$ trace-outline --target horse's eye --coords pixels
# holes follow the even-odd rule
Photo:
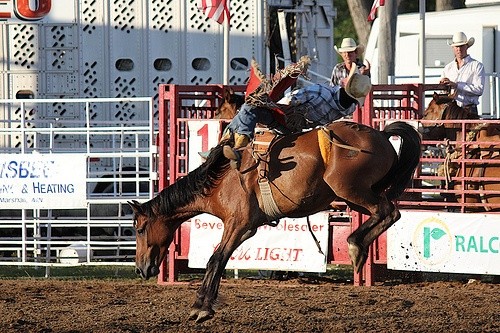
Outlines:
[[[141,235],[144,234],[144,229],[142,228],[140,228],[136,230],[137,234]]]

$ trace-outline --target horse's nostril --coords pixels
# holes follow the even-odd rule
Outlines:
[[[158,268],[155,264],[154,266],[151,266],[150,270],[151,276],[155,276],[159,274],[159,266]]]
[[[136,274],[141,275],[142,275],[142,270],[140,268],[136,267],[135,272]]]

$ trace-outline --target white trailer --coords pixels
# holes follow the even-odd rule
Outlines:
[[[76,244],[79,252],[84,248],[86,256],[77,261],[86,264],[108,263],[117,260],[131,265],[134,242],[127,200],[147,200],[153,196],[157,188],[155,132],[158,128],[158,88],[160,84],[202,85],[223,83],[224,27],[207,18],[199,8],[200,0],[173,1],[157,0],[0,0],[0,155],[11,157],[20,154],[85,154],[87,176],[84,181],[87,189],[86,206],[79,209],[35,208],[0,205],[0,265],[21,264],[46,265],[64,264],[58,254],[68,246]],[[296,7],[292,1],[230,0],[231,24],[229,36],[229,85],[242,85],[246,82],[251,59],[255,58],[267,73],[271,61],[278,52],[269,45],[271,31],[279,31],[278,18],[270,12],[285,11],[280,17],[288,17],[287,35],[283,39],[297,60],[301,55],[309,54],[313,60],[312,69],[322,76],[328,77],[334,64],[332,22],[334,13],[331,0],[303,1]],[[0,192],[0,203],[12,201],[5,186]]]
[[[500,118],[499,109],[499,91],[500,53],[500,1],[484,1],[481,6],[475,5],[462,9],[437,12],[426,12],[425,17],[425,58],[423,62],[425,66],[425,83],[437,83],[445,65],[454,59],[453,52],[447,42],[455,32],[462,31],[469,37],[475,37],[475,43],[469,50],[470,55],[484,64],[487,76],[484,94],[480,100],[479,111],[482,116]],[[419,13],[399,15],[397,19],[395,64],[395,74],[389,83],[412,83],[419,82],[422,60],[420,56],[420,39],[421,21]],[[379,31],[378,20],[373,25],[368,44],[366,54],[367,59],[372,62],[372,77],[374,82],[378,83],[378,67],[379,63],[377,45]]]

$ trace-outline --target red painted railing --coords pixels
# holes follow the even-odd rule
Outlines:
[[[223,99],[224,86],[220,85],[194,86],[160,85],[159,102],[159,145],[160,151],[159,156],[160,190],[188,172],[188,139],[187,120],[192,119],[212,119],[215,111]],[[419,122],[429,98],[433,92],[441,90],[439,85],[402,84],[404,85],[375,85],[367,98],[363,109],[358,109],[353,115],[353,121],[367,124],[378,129],[383,129],[387,121],[404,120]],[[449,194],[465,195],[474,191],[469,190],[465,181],[473,181],[478,179],[461,174],[456,178],[464,183],[461,191],[443,189],[441,185],[445,178],[436,175],[432,168],[444,162],[444,156],[423,155],[422,167],[417,170],[413,184],[399,204],[403,208],[424,210],[431,209],[447,210],[452,209],[459,209],[464,212],[481,204],[467,204],[453,203],[446,199]],[[336,264],[350,264],[346,239],[349,234],[362,223],[367,217],[355,212],[341,211],[332,212],[329,231],[328,262]],[[174,283],[177,279],[178,273],[186,269],[189,244],[190,223],[184,223],[176,235],[170,247],[167,261],[163,263],[158,280],[159,283]],[[384,233],[372,245],[369,257],[362,273],[354,275],[354,285],[372,285],[375,280],[375,265],[385,265],[387,260],[386,249],[386,238]],[[234,91],[244,92],[244,86],[230,86]],[[423,146],[435,146],[440,142],[423,142]],[[483,163],[495,162],[482,159]],[[491,207],[500,209],[500,205]],[[500,195],[493,190],[492,194]],[[500,183],[500,179],[493,180]]]

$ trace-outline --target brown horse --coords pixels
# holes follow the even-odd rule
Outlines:
[[[457,131],[457,140],[464,142],[464,144],[457,142],[455,150],[452,154],[451,158],[460,158],[462,155],[462,146],[465,145],[465,158],[469,160],[477,160],[462,164],[457,161],[451,162],[449,166],[450,178],[454,176],[459,177],[472,177],[476,180],[460,180],[452,181],[449,186],[456,190],[465,190],[474,192],[461,195],[457,195],[457,201],[463,203],[481,203],[481,205],[474,207],[468,207],[467,210],[472,211],[500,211],[500,193],[493,193],[500,191],[500,124],[489,123],[485,124],[477,124],[467,132],[465,137],[462,137],[461,131]],[[467,142],[475,142],[472,144]]]
[[[467,209],[472,211],[483,210],[500,210],[500,207],[492,207],[491,204],[500,204],[500,194],[480,194],[485,191],[500,191],[500,180],[494,180],[500,178],[500,158],[498,154],[500,142],[500,124],[495,123],[479,124],[466,124],[466,133],[462,134],[462,123],[449,123],[423,124],[424,128],[423,135],[424,140],[441,140],[446,139],[458,142],[455,146],[447,148],[448,154],[447,159],[456,159],[462,157],[462,147],[465,141],[476,142],[476,144],[466,144],[466,159],[483,159],[485,162],[467,162],[463,164],[456,162],[452,162],[443,167],[443,172],[447,178],[447,187],[458,191],[463,189],[477,191],[477,193],[467,193],[463,195],[454,195],[458,202],[465,203],[483,203],[480,207]],[[470,113],[465,109],[458,106],[451,96],[434,93],[433,98],[426,110],[422,119],[427,120],[456,120],[479,119],[476,115]],[[455,176],[480,178],[478,180],[451,181],[451,178]]]
[[[434,93],[433,98],[424,112],[422,120],[434,120],[436,121],[443,120],[478,119],[477,115],[473,114],[467,109],[458,106],[452,95]],[[446,138],[454,140],[456,137],[457,131],[461,130],[461,125],[459,124],[448,123],[444,124],[439,122],[433,124],[427,123],[422,123],[423,129],[422,134],[424,140],[441,140]]]
[[[355,269],[359,272],[366,261],[370,244],[400,218],[400,213],[391,201],[399,197],[409,183],[420,160],[420,136],[412,126],[401,121],[388,124],[382,132],[364,125],[347,121],[339,121],[305,133],[280,137],[271,144],[268,161],[256,162],[249,149],[243,152],[240,172],[229,167],[229,160],[222,155],[223,142],[216,146],[202,165],[160,192],[156,197],[145,203],[129,202],[134,212],[134,225],[136,229],[136,272],[146,279],[158,274],[160,264],[165,257],[175,232],[183,222],[203,212],[219,217],[224,222],[224,229],[220,245],[209,259],[205,275],[189,318],[201,322],[214,316],[213,306],[217,298],[221,277],[234,250],[244,241],[254,235],[259,227],[286,216],[294,218],[307,216],[326,209],[332,201],[340,199],[346,202],[352,209],[370,215],[369,219],[348,237],[349,254]],[[267,178],[273,198],[278,210],[271,214],[265,209],[259,184],[263,180],[260,163],[266,164]],[[399,157],[389,140],[390,136],[399,136],[402,140]]]
[[[215,113],[214,119],[233,119],[239,109],[244,102],[245,98],[244,95],[238,94],[234,92],[232,88],[225,88],[224,91],[223,102],[218,108]]]

